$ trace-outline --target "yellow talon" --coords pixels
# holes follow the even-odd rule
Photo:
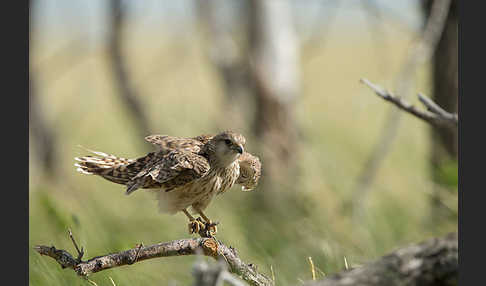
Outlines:
[[[203,222],[198,218],[199,219],[191,220],[189,224],[188,223],[189,234],[198,233],[202,230],[205,229],[205,226]]]
[[[217,232],[217,224],[220,224],[217,222],[213,222],[209,221],[205,226],[207,230],[207,234],[208,232],[209,236],[211,236],[215,235]]]

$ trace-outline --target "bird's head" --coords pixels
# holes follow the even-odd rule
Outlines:
[[[210,148],[214,162],[224,167],[229,165],[239,158],[239,157],[244,151],[244,147],[246,140],[242,135],[231,131],[225,131],[220,133],[212,138],[209,143]]]

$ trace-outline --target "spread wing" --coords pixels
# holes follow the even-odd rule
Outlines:
[[[169,151],[165,154],[161,154],[155,158],[150,162],[135,176],[131,180],[127,185],[126,195],[133,192],[137,189],[144,186],[148,180],[154,181],[162,186],[166,192],[186,184],[207,174],[210,168],[209,163],[205,157],[194,153],[181,150],[172,150],[174,151]]]
[[[239,157],[240,173],[236,183],[241,185],[243,191],[250,191],[254,189],[258,184],[259,179],[261,175],[261,163],[258,157],[246,152]]]
[[[156,146],[157,150],[165,154],[169,153],[170,151],[179,150],[183,150],[189,152],[195,153],[199,153],[202,147],[206,142],[204,135],[193,138],[184,138],[172,136],[164,135],[150,135],[144,138],[146,141]]]

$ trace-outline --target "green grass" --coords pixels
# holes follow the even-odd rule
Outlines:
[[[256,193],[240,191],[236,188],[215,200],[208,209],[208,215],[221,223],[218,238],[237,249],[242,259],[257,264],[260,271],[269,274],[272,265],[278,285],[292,285],[311,278],[307,257],[312,257],[319,278],[344,268],[344,255],[351,266],[374,259],[399,246],[456,230],[457,222],[444,221],[432,229],[426,224],[430,210],[428,201],[432,185],[428,168],[428,125],[404,114],[392,151],[381,168],[365,205],[368,214],[358,223],[342,208],[344,201],[352,197],[354,182],[377,139],[387,113],[392,107],[375,96],[359,79],[365,77],[390,89],[405,55],[409,37],[400,33],[389,38],[394,44],[387,54],[386,72],[380,71],[374,46],[367,37],[345,38],[331,33],[324,49],[308,54],[302,49],[302,95],[296,106],[298,124],[301,131],[299,189],[295,190],[299,203],[294,203],[273,189],[274,196],[281,196],[279,209],[256,209],[255,200]],[[36,162],[31,140],[29,222],[29,285],[91,285],[68,270],[62,270],[52,259],[38,255],[32,248],[36,244],[52,245],[75,252],[67,234],[67,227],[71,228],[80,245],[86,248],[86,258],[130,248],[143,241],[145,245],[186,237],[186,219],[182,214],[173,216],[159,214],[151,193],[141,191],[125,197],[123,187],[98,178],[75,173],[73,157],[84,153],[77,145],[126,157],[138,157],[149,149],[138,135],[127,112],[116,96],[113,81],[104,49],[92,51],[89,58],[62,75],[46,66],[38,74],[42,103],[50,124],[59,134],[58,161],[60,173],[55,180],[47,180],[42,173],[42,162]],[[248,134],[248,126],[233,125],[228,116],[218,75],[205,57],[199,42],[183,46],[168,43],[152,35],[141,35],[129,42],[126,50],[131,66],[130,71],[136,82],[154,128],[153,133],[189,136],[226,129],[235,129]],[[99,285],[112,285],[108,277],[112,277],[117,285],[166,285],[173,280],[185,285],[192,282],[191,267],[196,257],[173,257],[151,260],[94,274],[90,278]],[[47,42],[38,42],[38,49],[34,51],[34,65],[50,54]],[[417,90],[427,94],[430,89],[425,67],[421,67]],[[64,62],[75,56],[74,52],[58,59]],[[250,152],[258,148],[250,140],[247,145]],[[457,195],[450,198],[452,206],[457,206]],[[447,177],[456,171],[452,167],[445,170]],[[269,191],[258,188],[256,192]]]

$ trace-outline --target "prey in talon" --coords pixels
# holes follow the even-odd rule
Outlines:
[[[232,131],[225,131],[215,135],[202,135],[190,138],[179,137],[164,135],[151,135],[144,138],[155,146],[156,150],[138,158],[132,159],[123,158],[101,152],[87,150],[97,156],[90,155],[75,158],[77,170],[82,173],[97,175],[112,182],[126,186],[126,194],[129,195],[139,189],[149,189],[155,193],[160,212],[170,214],[183,212],[189,220],[188,228],[190,233],[196,233],[202,236],[211,237],[217,232],[217,223],[208,218],[204,212],[215,196],[224,193],[235,184],[240,184],[245,192],[255,188],[261,175],[261,164],[259,158],[245,151],[246,140],[244,136]],[[194,218],[192,214],[197,214],[201,217]]]

